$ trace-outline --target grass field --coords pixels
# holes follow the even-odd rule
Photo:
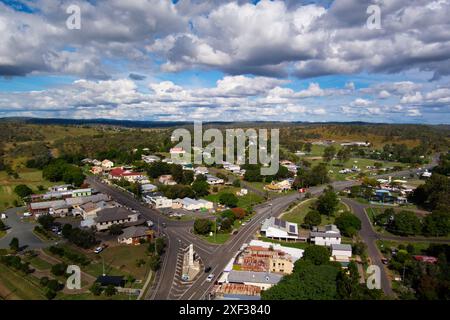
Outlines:
[[[51,269],[52,266],[53,265],[48,262],[38,257],[32,257],[34,258],[26,259],[26,261],[30,263],[30,265],[37,269],[42,270],[47,270]]]
[[[18,185],[25,184],[31,188],[35,192],[37,192],[37,186],[42,185],[46,190],[49,186],[57,184],[57,183],[50,182],[42,178],[42,171],[34,169],[22,168],[18,170],[19,178],[15,179],[12,177],[7,175],[5,171],[0,171],[0,210],[5,210],[5,209],[13,206],[14,200],[20,200],[18,196],[14,192],[14,188]]]
[[[13,299],[34,300],[46,300],[42,290],[34,279],[30,275],[25,276],[17,272],[12,270],[1,264],[0,265],[0,286],[4,286],[6,289],[12,293],[9,298]]]
[[[137,279],[143,280],[147,274],[149,268],[148,263],[147,245],[134,246],[122,245],[113,247],[109,247],[99,254],[99,256],[102,256],[107,264],[115,267],[121,272],[133,275]],[[145,265],[138,267],[136,263],[138,259],[142,259],[146,261]]]
[[[263,201],[264,199],[260,196],[254,193],[249,191],[248,195],[242,196],[238,196],[238,207],[246,208],[250,206],[253,206]],[[209,195],[204,197],[205,200],[211,201],[215,203],[219,202],[220,195],[223,193],[230,193],[237,194],[235,193],[241,189],[239,188],[226,186],[220,189],[219,192],[210,194]]]
[[[302,202],[294,209],[290,212],[284,213],[281,218],[282,219],[289,222],[296,223],[299,225],[303,224],[306,214],[314,208],[315,203],[318,199],[314,198],[313,199],[309,199]],[[321,214],[322,220],[320,226],[323,226],[334,222],[334,217],[329,217]],[[337,214],[342,211],[349,209],[341,202],[338,208]]]
[[[215,244],[222,244],[226,242],[230,237],[231,235],[228,233],[218,233],[215,235],[213,234],[212,236],[198,235],[199,237],[208,242]]]

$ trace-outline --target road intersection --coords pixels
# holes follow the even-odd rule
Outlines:
[[[192,243],[195,251],[199,256],[205,266],[211,266],[211,273],[217,275],[221,273],[228,263],[237,253],[244,243],[249,242],[254,236],[264,220],[271,216],[278,216],[292,203],[303,198],[304,195],[295,193],[271,199],[262,204],[255,206],[256,213],[253,219],[239,229],[238,233],[233,235],[224,245],[217,245],[208,243],[191,233],[194,221],[179,221],[171,220],[145,205],[131,195],[104,183],[92,176],[87,178],[92,187],[111,196],[121,204],[138,211],[146,218],[155,222],[155,230],[166,238],[166,250],[161,268],[157,275],[155,287],[143,298],[161,300],[172,299],[195,300],[206,299],[214,283],[206,281],[208,274],[202,273],[192,282],[185,285],[181,291],[173,285],[177,280],[177,265],[179,257],[179,252]],[[370,259],[380,266],[382,279],[382,288],[386,294],[391,295],[392,291],[387,275],[381,262],[380,254],[374,243],[373,229],[368,229],[365,213],[361,216],[361,208],[354,202],[347,202],[363,222],[363,229],[361,235],[364,241],[369,241],[368,248]],[[360,181],[338,181],[331,183],[335,190],[339,191],[351,186],[359,184]],[[404,170],[376,176],[373,178],[386,178],[390,176],[405,176],[420,170]],[[312,196],[316,196],[323,192],[326,186],[319,186],[308,189]],[[433,157],[433,162],[423,169],[433,168],[437,161],[437,157]]]

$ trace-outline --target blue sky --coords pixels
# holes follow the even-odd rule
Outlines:
[[[208,120],[351,121],[417,123],[449,123],[450,76],[450,1],[399,0],[378,2],[381,12],[379,29],[367,28],[367,7],[373,2],[368,0],[324,1],[293,0],[271,1],[136,0],[130,3],[123,1],[0,0],[0,117],[17,116],[162,120]],[[81,30],[67,29],[67,7],[74,4],[80,8]]]

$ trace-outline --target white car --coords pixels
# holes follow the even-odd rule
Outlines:
[[[25,212],[24,211],[23,216],[28,217],[32,216],[33,215],[29,212]]]
[[[103,247],[97,247],[94,251],[94,253],[98,254],[103,251]]]
[[[7,218],[6,214],[2,213],[1,215],[1,219],[6,219]]]
[[[215,277],[215,275],[214,274],[210,274],[206,279],[207,282],[212,282],[212,281]]]

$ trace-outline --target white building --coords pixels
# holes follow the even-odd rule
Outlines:
[[[315,244],[318,245],[325,246],[329,246],[333,244],[340,244],[341,242],[341,237],[340,230],[334,225],[326,225],[324,230],[318,231],[312,231],[310,234],[310,241]]]
[[[101,164],[102,167],[107,169],[111,169],[114,165],[115,164],[111,161],[107,159],[106,159],[102,161]]]
[[[171,208],[172,206],[172,199],[166,198],[168,197],[159,196],[153,197],[149,196],[145,197],[145,198],[153,207],[158,209],[163,208]]]
[[[262,235],[268,238],[274,239],[285,240],[299,240],[299,234],[298,227],[296,223],[292,223],[273,217],[270,218],[266,219],[263,223],[260,231]]]
[[[184,209],[191,211],[206,209],[208,210],[213,209],[213,203],[209,201],[201,199],[197,200],[186,197],[182,199],[181,200],[181,204]]]
[[[149,163],[149,164],[155,162],[160,161],[160,158],[158,156],[150,155],[142,155],[141,158],[144,162]]]
[[[208,168],[207,168],[203,166],[199,166],[194,169],[195,173],[195,175],[201,175],[199,174],[205,175],[209,173]]]
[[[331,251],[332,249],[331,258],[332,260],[340,262],[349,262],[349,261],[352,256],[352,248],[350,244],[331,244]]]
[[[139,187],[141,187],[141,191],[144,193],[154,192],[157,188],[158,187],[152,184],[148,183],[147,184],[143,184]]]
[[[207,180],[207,182],[209,185],[213,185],[222,184],[224,183],[224,180],[215,176],[207,174],[206,176]]]

